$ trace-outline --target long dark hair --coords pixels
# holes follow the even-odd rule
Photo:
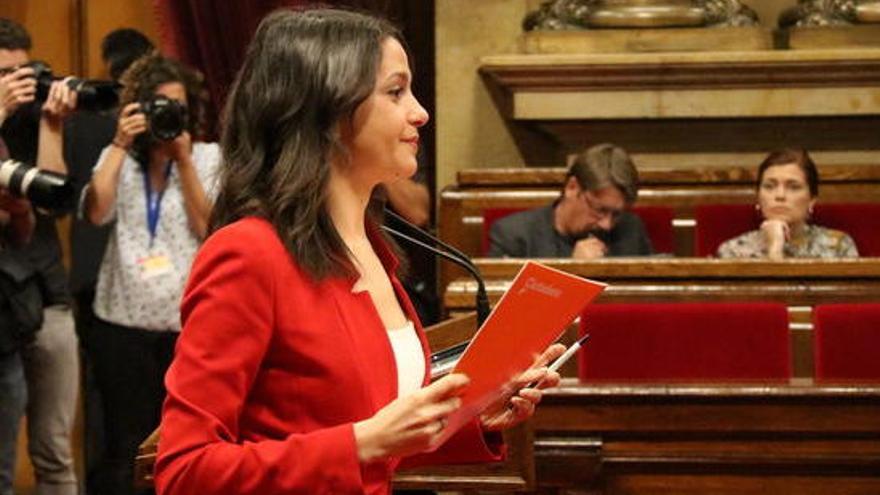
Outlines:
[[[330,175],[329,157],[334,153],[347,156],[338,134],[337,123],[350,117],[359,104],[371,94],[380,62],[382,42],[389,38],[402,39],[398,30],[387,21],[351,11],[320,9],[316,10],[280,10],[269,15],[261,23],[247,51],[243,65],[230,92],[224,114],[225,125],[221,137],[223,160],[220,191],[212,212],[210,232],[246,216],[259,216],[270,222],[294,260],[316,280],[332,275],[354,277],[356,272],[347,255],[348,251],[326,210],[326,188]]]

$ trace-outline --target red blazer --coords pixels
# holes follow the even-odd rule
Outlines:
[[[352,424],[369,417],[396,397],[397,373],[393,353],[384,327],[367,292],[352,293],[353,281],[335,277],[316,283],[294,263],[269,222],[249,217],[219,230],[207,240],[196,257],[182,303],[182,329],[173,363],[166,376],[167,397],[163,410],[155,477],[158,494],[200,495],[389,493],[391,476],[401,459],[362,465],[357,456]],[[498,461],[498,441],[489,446],[475,421],[432,454],[408,458],[406,463]],[[398,261],[374,230],[370,237],[407,315],[416,325],[427,358],[429,354],[427,343],[415,312],[394,272]]]

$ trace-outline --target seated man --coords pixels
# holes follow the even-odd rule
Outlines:
[[[599,144],[588,149],[577,156],[569,170],[559,198],[551,205],[506,216],[493,224],[490,233],[489,257],[526,257],[592,259],[607,256],[628,256],[651,255],[652,247],[644,226],[639,217],[625,210],[636,201],[638,185],[638,173],[626,151],[611,144]]]

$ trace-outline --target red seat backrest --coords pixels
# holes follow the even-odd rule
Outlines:
[[[675,237],[673,225],[674,211],[673,207],[659,206],[635,206],[630,210],[640,217],[645,226],[648,235],[650,239],[654,253],[664,253],[675,254]]]
[[[813,220],[816,224],[843,231],[851,236],[856,243],[860,256],[880,256],[880,203],[816,203]]]
[[[713,256],[722,242],[760,227],[761,217],[753,205],[737,204],[708,204],[695,206],[695,255],[700,256]],[[861,256],[880,256],[880,203],[817,203],[812,220],[815,224],[843,231],[851,236],[855,242]]]
[[[675,253],[675,237],[673,227],[674,210],[670,207],[658,206],[635,206],[630,210],[640,217],[645,226],[646,231],[650,239],[655,253]],[[524,210],[524,208],[491,208],[483,210],[482,249],[482,255],[488,253],[490,245],[489,231],[494,222],[508,215]]]
[[[791,373],[788,316],[786,305],[779,303],[610,303],[589,305],[580,318],[581,335],[588,331],[591,337],[579,357],[579,378],[584,381],[697,381],[742,380],[783,381],[790,379]]]
[[[485,256],[488,252],[490,247],[490,236],[489,236],[492,225],[498,220],[508,215],[522,211],[523,211],[527,208],[488,208],[483,211],[483,223],[481,249],[482,247],[481,255]]]
[[[813,310],[814,363],[816,380],[880,380],[880,303],[847,303],[843,304],[827,304],[817,305]]]
[[[694,243],[694,252],[697,257],[714,256],[720,244],[727,240],[759,227],[762,218],[753,205],[741,204],[705,204],[695,206],[694,213],[695,220]]]

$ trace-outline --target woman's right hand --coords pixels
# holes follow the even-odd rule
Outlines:
[[[136,136],[147,130],[147,123],[145,115],[139,111],[140,107],[140,103],[130,103],[123,108],[120,114],[115,135],[112,142],[115,145],[126,150],[130,148]]]
[[[768,219],[761,224],[760,229],[764,238],[767,248],[769,257],[774,258],[781,258],[783,255],[783,248],[789,236],[789,226],[784,220],[776,219]]]
[[[354,430],[359,460],[365,463],[393,456],[404,456],[421,452],[435,446],[439,441],[446,426],[446,418],[461,406],[460,397],[470,380],[462,374],[451,374],[438,380],[410,395],[394,400],[368,419],[355,423]]]

